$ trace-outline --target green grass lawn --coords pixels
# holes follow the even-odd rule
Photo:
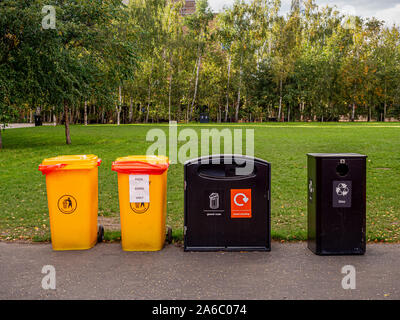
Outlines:
[[[229,126],[229,128],[253,128],[255,136],[255,156],[266,160],[272,163],[272,238],[283,240],[305,240],[307,231],[306,220],[306,197],[307,191],[306,174],[306,152],[354,152],[368,155],[367,192],[367,237],[369,241],[400,242],[400,124],[374,123],[307,124],[297,123],[295,124],[240,124]],[[151,143],[145,141],[147,131],[155,126],[147,125],[123,125],[118,127],[113,125],[71,126],[72,146],[66,146],[63,126],[14,129],[3,131],[4,150],[0,151],[0,240],[12,240],[19,239],[41,241],[50,239],[45,183],[45,178],[38,170],[38,166],[44,158],[67,154],[95,154],[104,160],[99,170],[99,215],[110,217],[119,215],[117,187],[117,174],[111,170],[111,164],[117,157],[135,154],[144,154]],[[171,165],[168,176],[168,215],[167,224],[174,228],[174,238],[182,238],[183,214],[183,164]],[[181,125],[178,130],[191,127],[198,132],[202,129],[214,127],[221,129],[227,127],[222,125]],[[106,230],[106,239],[115,239],[119,236],[118,232]],[[168,126],[157,126],[168,133]]]

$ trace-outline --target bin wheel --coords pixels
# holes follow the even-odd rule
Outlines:
[[[172,229],[171,227],[167,227],[167,232],[166,239],[169,244],[173,243],[172,242]]]
[[[104,227],[101,225],[98,226],[97,242],[99,243],[103,242],[104,238]]]

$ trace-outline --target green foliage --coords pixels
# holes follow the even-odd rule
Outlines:
[[[1,71],[0,86],[3,90],[0,99],[2,121],[6,121],[5,114],[9,114],[21,105],[28,105],[30,109],[61,107],[65,105],[79,105],[83,99],[94,97],[99,100],[107,100],[115,87],[124,80],[132,80],[136,63],[135,46],[136,40],[131,32],[120,32],[119,27],[127,18],[127,10],[122,6],[120,1],[25,1],[5,0],[0,3],[0,65]],[[43,17],[42,8],[46,5],[53,5],[56,11],[56,29],[43,29],[42,24]]]
[[[196,11],[191,15],[181,15],[184,0],[131,0],[126,7],[120,0],[104,1],[77,0],[73,1],[28,1],[6,0],[0,2],[0,122],[8,122],[14,117],[27,121],[30,110],[41,110],[48,118],[50,113],[56,115],[60,124],[65,117],[62,106],[66,104],[71,111],[71,122],[82,123],[85,101],[89,111],[88,117],[92,122],[113,123],[121,116],[122,122],[154,122],[170,120],[186,121],[195,120],[200,112],[208,110],[214,121],[264,121],[270,117],[278,120],[325,121],[359,118],[382,120],[392,117],[400,119],[400,30],[396,27],[389,27],[378,20],[343,16],[334,8],[317,6],[314,0],[306,0],[300,7],[295,0],[290,11],[285,17],[279,14],[281,0],[238,0],[217,14],[211,12],[207,0],[196,1]],[[56,9],[56,30],[43,30],[41,24],[44,16],[41,11],[44,5],[53,5]]]
[[[398,27],[390,28],[375,19],[342,16],[335,8],[319,8],[313,0],[305,1],[303,7],[294,5],[286,16],[279,16],[280,0],[255,0],[248,2],[236,0],[233,5],[212,17],[205,1],[198,1],[195,13],[180,19],[173,18],[181,8],[181,2],[167,1],[165,7],[158,6],[156,10],[148,9],[153,25],[161,24],[156,43],[149,53],[141,55],[135,83],[126,90],[126,95],[132,97],[138,105],[147,106],[150,119],[157,121],[166,119],[167,109],[171,119],[188,121],[207,106],[213,121],[246,121],[251,120],[264,121],[269,118],[308,121],[337,121],[342,117],[349,119],[361,117],[368,119],[382,120],[391,117],[400,118],[398,94],[400,90],[399,66],[400,38]],[[157,0],[146,1],[146,7],[151,7]],[[139,21],[146,19],[140,12]],[[142,48],[149,48],[143,40]]]

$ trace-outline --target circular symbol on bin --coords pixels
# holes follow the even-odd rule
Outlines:
[[[141,202],[143,203],[130,203],[130,206],[133,211],[138,214],[142,214],[146,212],[149,209],[150,203],[145,203]]]
[[[77,206],[77,202],[75,198],[73,196],[69,195],[63,195],[58,201],[58,207],[61,212],[65,214],[71,214],[76,210]]]
[[[338,196],[346,196],[349,192],[350,191],[346,183],[339,183],[337,187],[336,188],[336,192]]]

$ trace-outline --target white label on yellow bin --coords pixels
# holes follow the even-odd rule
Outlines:
[[[150,201],[149,182],[149,175],[130,175],[129,178],[129,185],[130,203],[149,203]]]

